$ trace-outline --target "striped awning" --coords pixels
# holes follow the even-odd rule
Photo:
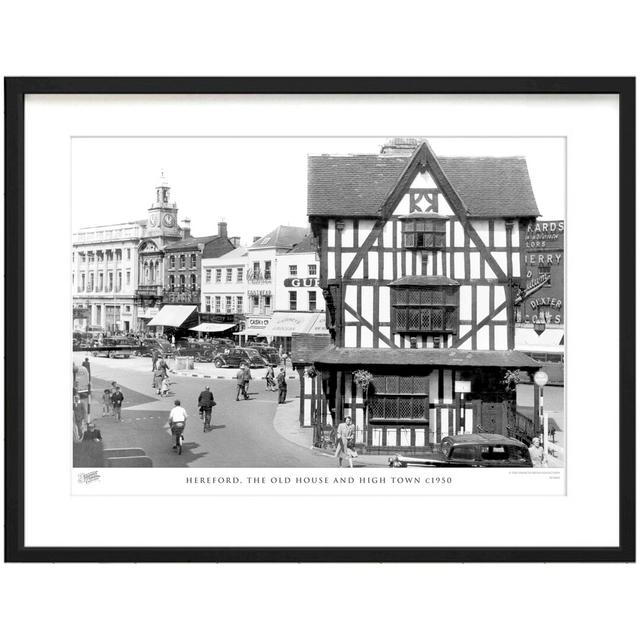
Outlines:
[[[324,333],[328,333],[324,325],[325,319],[325,313],[307,312],[292,313],[282,312],[274,312],[267,325],[261,329],[258,335],[265,336],[289,337],[293,334],[306,334],[311,333],[315,334]]]

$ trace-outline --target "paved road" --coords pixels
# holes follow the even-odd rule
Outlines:
[[[236,401],[236,386],[233,380],[207,380],[185,377],[171,376],[171,394],[169,398],[159,398],[151,387],[151,363],[149,359],[111,360],[91,357],[93,388],[92,414],[103,435],[105,448],[141,447],[152,459],[156,467],[331,467],[336,465],[333,459],[290,442],[279,435],[273,428],[273,420],[276,408],[276,393],[266,391],[264,380],[256,378],[251,382],[249,390],[250,400]],[[179,457],[171,448],[171,439],[166,426],[167,419],[175,399],[180,399],[189,416],[186,429],[183,454]],[[123,422],[118,424],[111,417],[101,418],[100,393],[114,380],[121,386],[125,399],[122,412]],[[213,410],[211,431],[204,433],[197,411],[197,397],[206,384],[210,386],[218,405]],[[287,402],[298,402],[294,395]]]

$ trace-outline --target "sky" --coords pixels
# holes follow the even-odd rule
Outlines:
[[[227,221],[229,236],[240,236],[243,243],[248,245],[254,236],[263,236],[279,225],[306,226],[307,155],[324,153],[377,153],[388,138],[314,138],[234,137],[162,138],[87,137],[72,139],[72,224],[74,232],[81,227],[146,219],[163,171],[171,190],[171,201],[177,203],[179,220],[190,217],[192,236],[216,235],[218,221]],[[524,156],[527,161],[534,193],[542,218],[550,220],[565,219],[565,138],[455,138],[427,137],[436,155],[505,156]]]

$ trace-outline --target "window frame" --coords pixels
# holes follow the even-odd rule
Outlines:
[[[391,308],[391,333],[420,335],[445,334],[458,335],[460,322],[460,285],[406,286],[392,286],[390,298]],[[442,311],[442,327],[434,327],[434,311]],[[442,295],[441,301],[429,302],[427,293],[437,293]],[[412,327],[411,324],[417,320],[418,327]],[[419,302],[416,302],[416,292],[419,296]],[[452,322],[448,321],[452,316]],[[428,328],[426,321],[428,317]],[[399,320],[404,316],[403,321]]]

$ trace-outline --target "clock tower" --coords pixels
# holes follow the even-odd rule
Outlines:
[[[148,220],[147,231],[147,236],[169,236],[180,237],[180,232],[177,222],[177,214],[178,210],[175,202],[170,203],[170,188],[163,171],[159,183],[156,189],[156,199],[150,208]]]

